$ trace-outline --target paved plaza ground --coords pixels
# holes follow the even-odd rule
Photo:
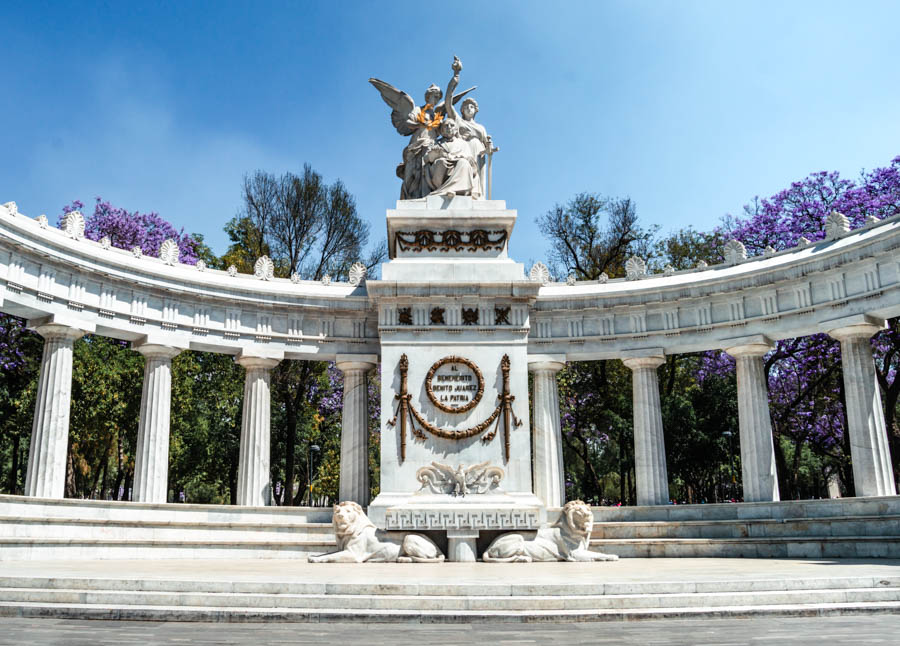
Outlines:
[[[311,624],[225,624],[0,618],[0,644],[21,646],[31,644],[77,646],[115,645],[244,644],[255,646],[291,644],[360,644],[401,646],[408,645],[522,645],[559,643],[564,645],[615,644],[648,646],[656,644],[737,646],[771,644],[812,645],[858,644],[862,645],[897,644],[900,633],[900,615],[871,616],[723,619],[703,620],[652,620],[630,623],[595,623],[552,625],[498,625],[494,624],[427,626],[418,625],[358,624],[317,625]]]
[[[11,561],[0,563],[0,573],[7,577],[79,577],[125,579],[157,579],[186,581],[277,582],[333,585],[338,584],[367,585],[375,592],[385,592],[387,586],[416,584],[433,588],[428,594],[435,594],[433,586],[492,586],[494,591],[481,587],[483,594],[510,594],[509,590],[500,590],[504,586],[540,587],[545,594],[554,594],[554,586],[563,587],[567,584],[594,585],[675,581],[737,583],[742,581],[850,577],[900,577],[900,559],[764,559],[714,558],[634,558],[602,563],[572,563],[560,562],[523,564],[477,563],[404,564],[392,563],[340,564],[312,564],[305,561],[288,559],[226,560],[123,560]]]

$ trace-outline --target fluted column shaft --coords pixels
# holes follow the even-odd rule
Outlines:
[[[171,402],[171,360],[181,351],[175,348],[152,344],[134,348],[145,357],[145,365],[137,443],[132,500],[142,502],[163,503],[167,501]]]
[[[743,498],[746,502],[779,501],[780,497],[776,468],[773,435],[768,401],[767,382],[762,358],[773,346],[765,343],[753,343],[729,348],[725,351],[736,358],[740,442],[743,488]]]
[[[237,504],[247,506],[267,506],[271,498],[270,472],[271,399],[270,390],[271,370],[280,362],[275,359],[246,356],[242,356],[236,361],[245,368],[245,379],[241,436],[239,456]]]
[[[668,504],[669,497],[666,461],[657,372],[657,368],[664,363],[663,357],[641,357],[624,359],[623,363],[633,371],[633,394],[635,477],[638,505],[649,505]]]
[[[534,494],[549,507],[561,507],[565,502],[564,474],[557,379],[557,373],[565,367],[565,363],[554,361],[529,362],[529,369],[533,374],[533,472]]]
[[[47,498],[64,498],[72,385],[73,350],[74,342],[84,334],[81,330],[58,324],[48,324],[34,328],[45,339],[37,391],[29,456],[24,495]]]
[[[896,495],[887,434],[880,393],[869,338],[883,328],[870,324],[848,326],[829,331],[830,335],[841,342],[842,363],[850,447],[856,496],[875,496]]]
[[[343,398],[339,495],[339,501],[353,501],[365,507],[369,501],[368,453],[368,400],[367,373],[376,366],[372,362],[343,360],[339,357],[336,366],[343,374]]]

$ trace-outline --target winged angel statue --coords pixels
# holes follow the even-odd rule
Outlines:
[[[453,73],[445,95],[437,85],[432,84],[425,92],[425,105],[417,106],[410,95],[383,81],[373,78],[369,80],[392,110],[391,121],[399,133],[410,138],[396,171],[402,182],[400,199],[416,199],[435,194],[450,197],[457,195],[470,195],[476,199],[485,197],[485,187],[490,185],[490,162],[492,154],[497,151],[484,127],[473,119],[478,111],[478,103],[472,98],[466,98],[461,107],[462,116],[457,113],[454,106],[476,87],[455,94],[463,64],[455,56],[452,66]]]

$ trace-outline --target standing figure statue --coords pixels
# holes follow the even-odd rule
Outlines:
[[[436,193],[450,197],[457,194],[483,198],[490,180],[490,155],[496,151],[483,126],[473,121],[479,107],[472,98],[464,102],[461,119],[453,106],[476,87],[455,94],[462,66],[458,58],[454,56],[453,73],[446,95],[434,84],[426,90],[424,106],[416,106],[411,96],[389,84],[374,78],[369,79],[392,110],[391,121],[400,134],[410,136],[409,141],[403,152],[403,162],[397,166],[397,175],[402,181],[400,199],[415,199]]]

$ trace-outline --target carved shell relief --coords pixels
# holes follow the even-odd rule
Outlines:
[[[366,278],[367,270],[366,266],[360,262],[355,262],[350,268],[348,276],[349,283],[353,286],[358,286],[364,283]]]
[[[262,256],[256,260],[254,267],[254,276],[258,279],[267,281],[272,279],[274,275],[274,262],[267,256]]]
[[[72,239],[80,239],[84,237],[85,229],[85,221],[83,215],[78,211],[71,211],[65,215],[62,224],[63,231]]]
[[[826,239],[831,240],[838,238],[850,231],[849,220],[845,215],[833,210],[826,218],[825,225]]]
[[[626,276],[626,280],[637,280],[643,278],[647,275],[647,266],[645,261],[641,258],[637,256],[633,256],[625,262]]]
[[[723,255],[727,264],[732,265],[740,263],[747,259],[747,254],[745,246],[739,240],[733,239],[724,244]]]
[[[529,273],[529,279],[533,282],[537,282],[542,285],[545,285],[550,282],[550,275],[549,270],[545,264],[541,262],[537,262],[532,267]]]
[[[161,244],[159,252],[159,258],[167,265],[172,266],[179,262],[178,261],[180,252],[177,243],[172,239],[167,239]]]

